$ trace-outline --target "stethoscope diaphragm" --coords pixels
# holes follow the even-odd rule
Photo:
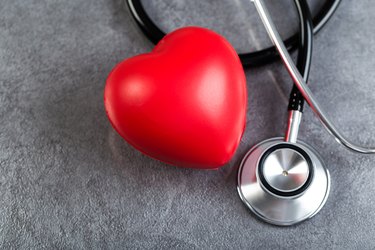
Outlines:
[[[284,226],[296,224],[314,216],[322,208],[326,201],[330,190],[330,178],[329,173],[316,151],[308,145],[299,141],[295,143],[286,142],[281,138],[272,138],[258,144],[251,148],[244,158],[240,166],[238,174],[238,192],[241,199],[251,211],[264,221],[276,225]]]

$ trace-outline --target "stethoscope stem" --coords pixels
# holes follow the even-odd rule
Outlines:
[[[318,103],[314,96],[296,67],[279,34],[273,22],[270,14],[263,0],[251,0],[255,5],[258,12],[271,40],[276,47],[287,69],[294,82],[307,102],[329,133],[335,137],[337,141],[353,151],[365,154],[375,154],[375,148],[369,148],[357,145],[351,142],[342,135],[342,134],[328,118],[324,111],[320,108]],[[285,139],[293,139],[294,134],[290,135],[291,130],[288,126],[287,134]],[[298,129],[297,132],[298,135]]]
[[[288,116],[287,130],[286,131],[285,138],[284,138],[286,142],[295,143],[297,142],[297,139],[302,116],[302,112],[297,110],[290,110]]]

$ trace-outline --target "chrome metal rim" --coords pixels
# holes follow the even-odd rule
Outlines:
[[[289,143],[284,141],[283,138],[272,138],[258,144],[251,148],[242,160],[238,173],[238,184],[237,188],[240,198],[251,211],[262,220],[275,225],[283,226],[294,225],[312,217],[318,213],[324,205],[328,197],[330,188],[330,178],[329,173],[316,151],[310,146],[300,141],[296,143]],[[259,177],[258,171],[260,160],[266,151],[275,146],[284,144],[287,145],[292,145],[299,148],[305,152],[311,160],[313,168],[311,182],[307,188],[298,194],[290,196],[285,196],[274,193],[265,187]]]

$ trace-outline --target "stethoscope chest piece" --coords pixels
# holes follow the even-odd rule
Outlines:
[[[328,196],[330,187],[330,178],[329,173],[323,164],[319,156],[313,148],[300,141],[295,143],[286,142],[281,138],[273,138],[255,145],[245,156],[240,166],[238,174],[238,191],[242,200],[250,209],[253,213],[266,222],[276,225],[284,226],[296,224],[314,216],[324,205]]]

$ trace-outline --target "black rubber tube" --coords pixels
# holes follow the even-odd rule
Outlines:
[[[300,29],[298,46],[297,67],[306,82],[308,81],[310,70],[312,57],[313,41],[313,26],[311,14],[306,0],[295,0],[295,4],[299,14],[300,24]],[[304,105],[304,98],[294,83],[290,96],[289,101],[288,110],[294,110],[302,112]]]
[[[159,42],[165,35],[165,34],[150,18],[146,12],[140,0],[125,0],[129,8],[131,13],[137,24],[141,29],[146,36],[155,44]],[[239,54],[239,56],[244,67],[250,66],[252,67],[261,66],[279,59],[279,55],[274,46],[254,52]],[[315,34],[325,25],[332,16],[342,0],[328,0],[322,7],[318,13],[313,19],[314,33]],[[292,36],[284,41],[286,46],[289,51],[292,51],[298,48],[299,33],[297,33]]]

